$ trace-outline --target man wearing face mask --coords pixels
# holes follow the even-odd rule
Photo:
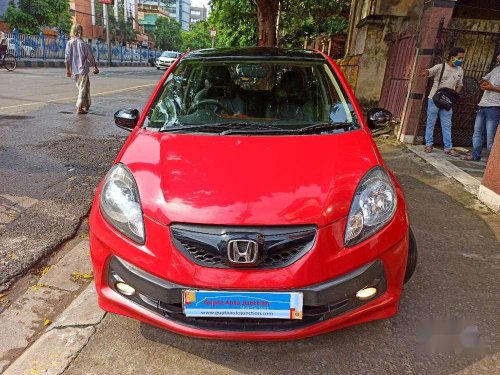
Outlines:
[[[425,137],[425,152],[430,153],[433,148],[433,138],[435,123],[439,114],[442,130],[445,154],[458,157],[459,153],[453,149],[451,133],[453,109],[447,110],[436,106],[432,98],[438,89],[446,87],[454,90],[459,94],[463,88],[463,70],[461,67],[464,59],[465,49],[456,47],[450,50],[447,63],[442,64],[438,64],[429,69],[423,71],[418,75],[421,77],[433,77],[434,83],[428,98],[427,119]]]
[[[488,155],[491,150],[500,119],[500,54],[496,56],[496,67],[489,73],[484,76],[480,84],[480,88],[485,91],[478,105],[478,110],[475,121],[473,137],[473,147],[472,154],[462,157],[462,160],[479,161],[481,158],[484,135],[486,131],[487,151]]]

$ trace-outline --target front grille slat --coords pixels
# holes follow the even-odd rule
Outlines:
[[[174,224],[171,227],[172,238],[176,248],[197,264],[208,267],[223,268],[243,267],[256,269],[269,268],[279,268],[287,266],[298,260],[313,247],[316,237],[316,226],[264,227],[235,227]],[[258,243],[259,255],[257,262],[250,264],[239,265],[229,261],[227,251],[228,242],[235,239],[252,241]]]

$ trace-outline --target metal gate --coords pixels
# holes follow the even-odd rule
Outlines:
[[[452,137],[454,146],[463,146],[468,147],[472,146],[472,137],[475,118],[478,104],[484,92],[479,87],[479,81],[490,71],[494,68],[497,56],[500,52],[500,33],[443,28],[443,20],[438,31],[434,57],[432,65],[444,62],[450,49],[454,47],[461,47],[465,49],[464,72],[464,87],[459,99],[453,108],[452,127]],[[421,115],[415,143],[424,143],[427,111],[427,97],[432,85],[432,80],[430,80],[425,101]],[[434,144],[443,145],[441,127],[438,119],[434,134]]]
[[[379,104],[382,108],[385,108],[392,112],[395,117],[401,119],[403,114],[404,109],[409,89],[409,86],[415,59],[416,47],[416,33],[409,30],[404,33],[394,35],[389,41],[389,45],[388,56],[384,79]]]

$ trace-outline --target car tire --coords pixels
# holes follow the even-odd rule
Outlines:
[[[160,70],[160,67],[157,67],[157,70]]]
[[[414,234],[413,233],[411,227],[409,229],[409,246],[407,262],[405,274],[403,283],[405,284],[409,281],[413,274],[416,268],[418,256],[417,245]]]

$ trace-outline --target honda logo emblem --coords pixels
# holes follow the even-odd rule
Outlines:
[[[258,242],[251,240],[229,240],[227,248],[227,252],[229,261],[233,263],[246,264],[251,264],[256,262],[258,255]]]

